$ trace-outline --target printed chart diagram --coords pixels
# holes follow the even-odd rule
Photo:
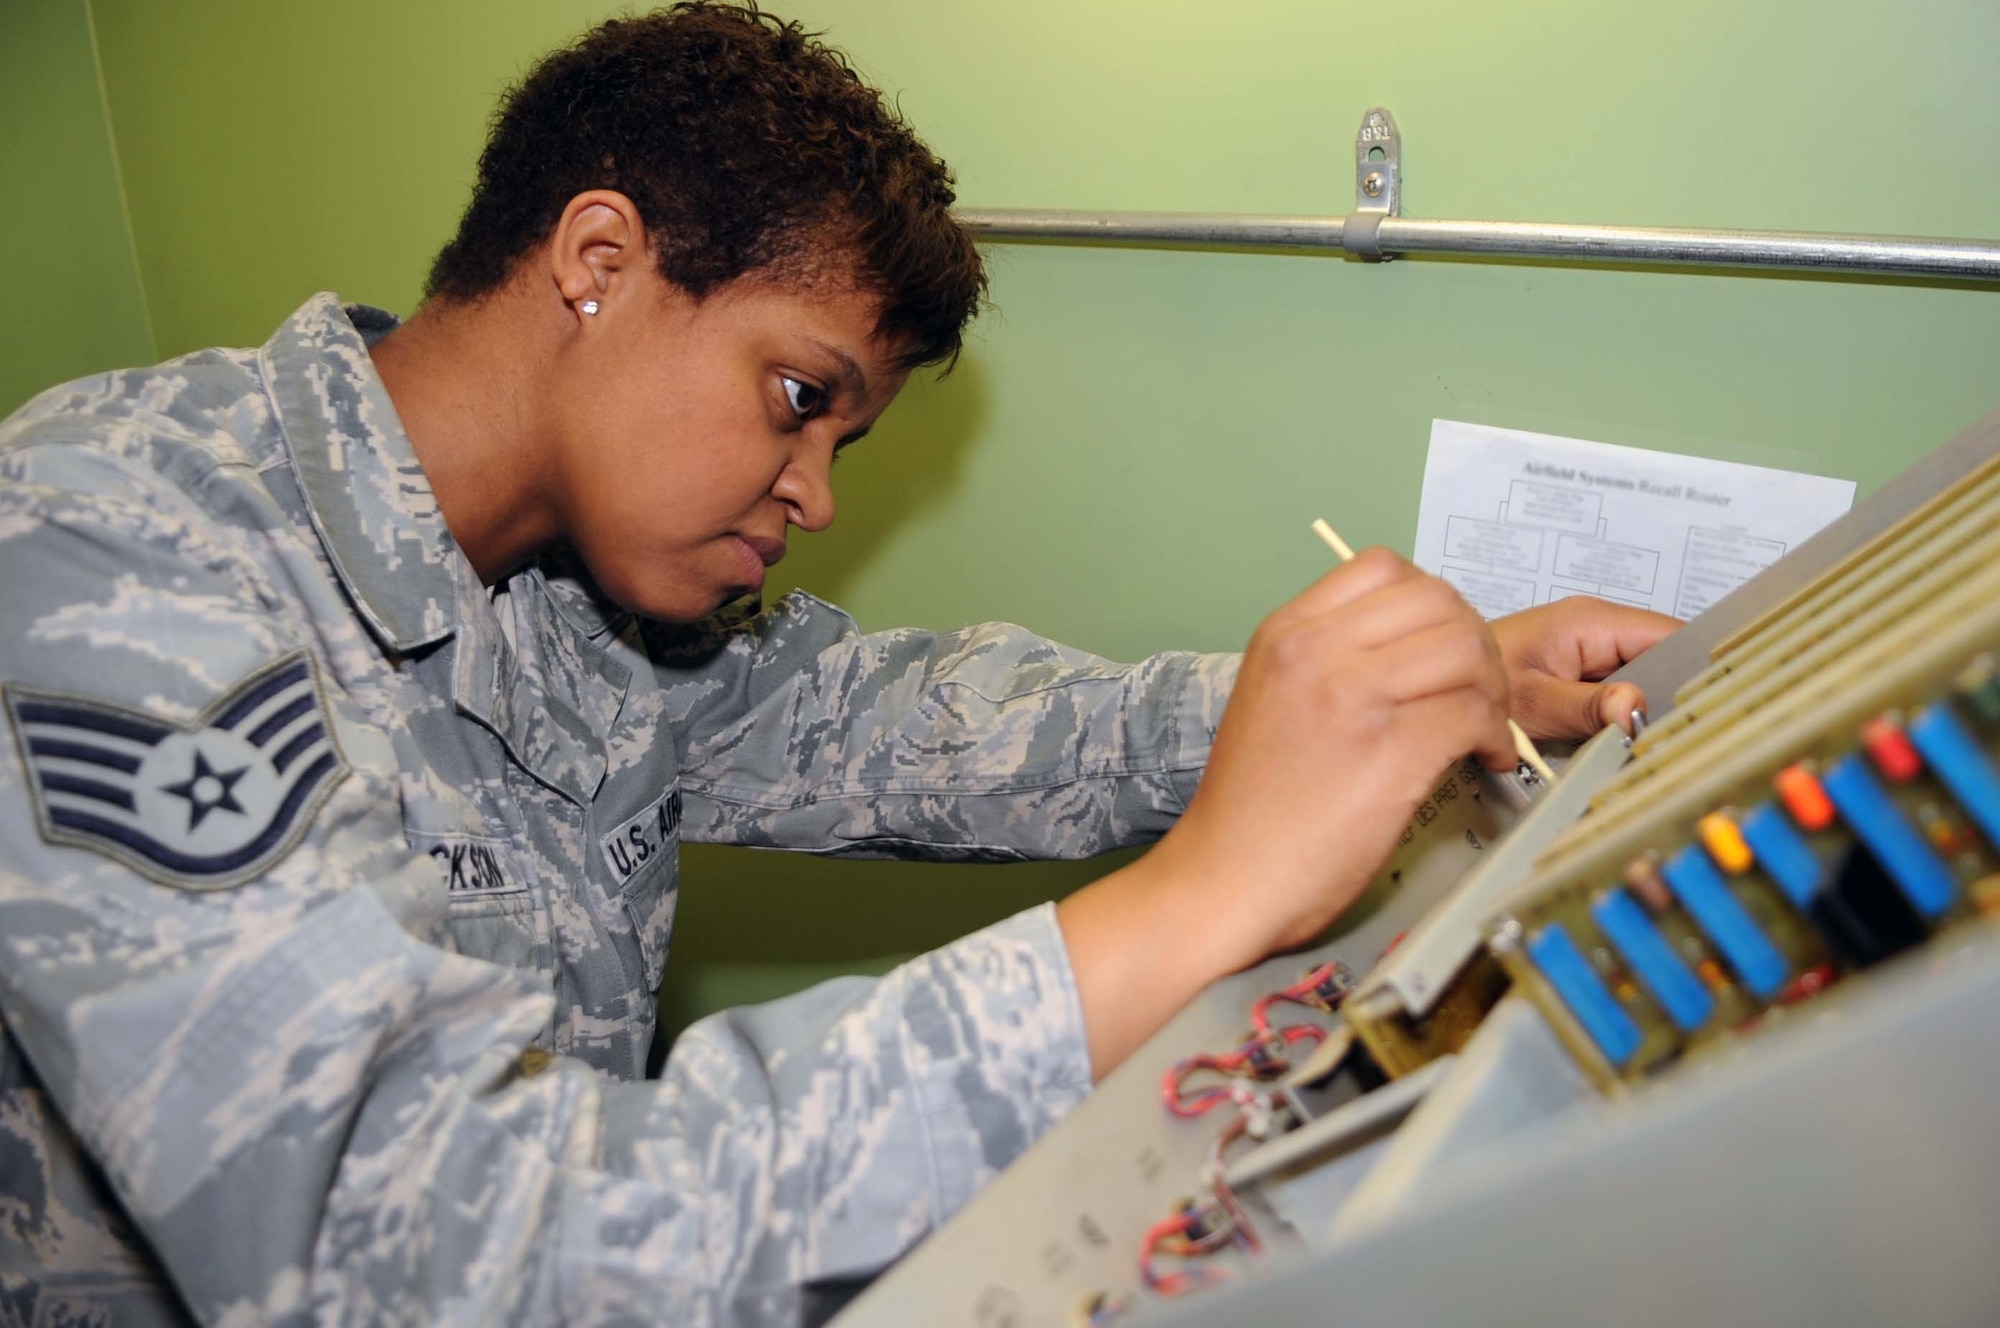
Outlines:
[[[1573,595],[1590,595],[1688,618],[1704,610],[1852,504],[1852,483],[1792,472],[1440,420],[1434,421],[1419,520],[1415,562],[1452,583],[1486,617],[1497,617]]]

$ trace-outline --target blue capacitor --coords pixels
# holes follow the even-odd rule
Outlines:
[[[1922,917],[1935,920],[1948,909],[1956,893],[1956,883],[1948,868],[1911,825],[1873,775],[1860,755],[1851,752],[1828,768],[1821,782],[1837,809]]]
[[[1707,1021],[1714,1011],[1714,998],[1674,951],[1672,944],[1653,923],[1642,907],[1623,889],[1615,889],[1602,896],[1591,908],[1592,917],[1651,995],[1682,1032],[1691,1034]]]
[[[1603,983],[1579,949],[1559,924],[1551,924],[1527,942],[1526,953],[1612,1066],[1622,1068],[1640,1048],[1641,1032]]]
[[[1937,777],[1948,788],[1992,843],[2000,847],[2000,775],[1983,749],[1947,703],[1931,705],[1916,715],[1908,729],[1910,738]]]
[[[1712,941],[1746,989],[1764,1001],[1773,998],[1786,980],[1789,966],[1781,952],[1766,937],[1729,888],[1723,877],[1702,848],[1690,845],[1668,858],[1661,869],[1677,898]]]
[[[1779,887],[1792,904],[1802,909],[1808,905],[1825,878],[1825,869],[1802,834],[1775,804],[1765,802],[1741,818],[1740,828],[1760,867]]]

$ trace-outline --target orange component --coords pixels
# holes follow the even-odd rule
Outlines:
[[[1862,745],[1885,778],[1897,783],[1909,782],[1922,770],[1922,759],[1901,727],[1887,717],[1878,717],[1864,723],[1859,732]]]
[[[1776,792],[1787,810],[1800,827],[1810,832],[1822,830],[1832,824],[1836,815],[1834,806],[1812,770],[1804,764],[1795,764],[1778,772],[1773,781]]]
[[[1921,819],[1925,836],[1942,857],[1954,858],[1968,851],[1974,847],[1968,838],[1960,833],[1959,828],[1943,815],[1934,812]]]
[[[1696,834],[1718,865],[1731,874],[1740,874],[1748,870],[1754,862],[1754,856],[1735,821],[1724,813],[1715,812],[1702,817],[1696,824]]]

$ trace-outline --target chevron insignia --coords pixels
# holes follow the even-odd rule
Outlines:
[[[49,842],[88,848],[120,861],[158,883],[207,891],[237,886],[261,874],[296,845],[323,801],[349,768],[330,730],[312,661],[302,651],[285,657],[238,682],[189,725],[174,724],[142,711],[89,698],[6,685],[5,700],[32,784],[41,835]]]

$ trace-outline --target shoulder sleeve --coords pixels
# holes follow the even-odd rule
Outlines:
[[[904,630],[862,635],[844,613],[798,592],[758,618],[719,635],[694,656],[656,655],[683,746],[684,833],[690,839],[843,854],[956,858],[1082,857],[1157,838],[1177,819],[1197,783],[1241,657],[1164,652],[1136,665],[1117,665],[1002,623],[948,632]]]
[[[535,977],[453,953],[444,942],[436,867],[404,844],[388,746],[331,686],[302,708],[266,683],[287,659],[330,669],[236,536],[111,467],[45,484],[60,467],[15,457],[0,496],[1,676],[13,731],[0,747],[0,1016],[55,1111],[47,1127],[72,1137],[196,1319],[206,1321],[767,1323],[822,1271],[878,1265],[912,1241],[1085,1090],[1088,1070],[1077,1005],[1051,912],[1042,909],[908,965],[890,978],[712,1021],[675,1052],[662,1083],[622,1085],[531,1048],[552,1001]],[[208,860],[243,847],[217,827],[248,817],[282,820],[283,799],[252,788],[239,739],[261,761],[316,721],[344,767],[277,837],[226,869]],[[62,1280],[62,1251],[40,1250],[20,1277]],[[44,812],[96,803],[101,826],[59,825]],[[151,753],[177,734],[187,769],[156,770]]]

